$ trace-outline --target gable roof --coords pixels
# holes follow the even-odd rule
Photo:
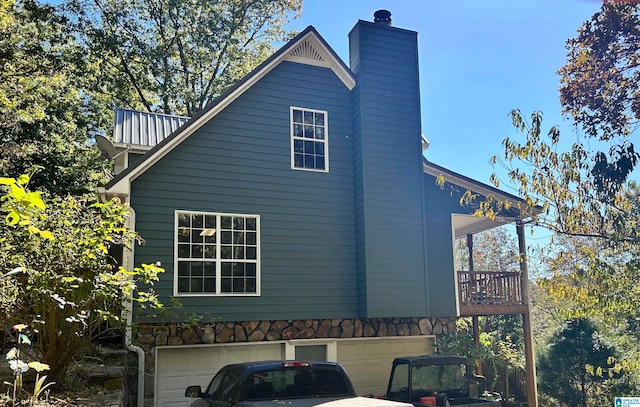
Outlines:
[[[149,151],[142,159],[126,169],[106,184],[104,188],[98,188],[101,195],[108,193],[113,195],[128,196],[131,181],[138,177],[170,151],[211,119],[258,81],[282,62],[287,61],[330,68],[348,89],[352,90],[356,84],[355,76],[335,52],[320,35],[313,26],[309,26],[243,78],[206,106],[199,112]]]

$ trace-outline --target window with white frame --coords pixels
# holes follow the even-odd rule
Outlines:
[[[327,112],[325,111],[295,107],[291,107],[290,111],[291,119],[291,167],[294,169],[328,172],[328,135]]]
[[[176,295],[259,295],[260,264],[259,260],[260,252],[260,224],[258,215],[253,215],[176,211],[175,220],[175,286],[174,290]]]

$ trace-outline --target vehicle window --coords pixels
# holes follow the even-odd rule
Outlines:
[[[327,369],[277,369],[272,371],[256,372],[250,377],[247,386],[247,390],[244,396],[246,400],[260,400],[277,398],[281,399],[292,398],[333,397],[350,396],[346,381],[339,371]]]
[[[408,364],[398,364],[395,368],[391,385],[389,391],[391,397],[396,400],[402,400],[409,401],[408,383],[409,369]]]
[[[220,370],[214,377],[207,388],[206,393],[211,396],[212,396],[221,388],[221,384],[224,378],[228,371],[229,370]]]

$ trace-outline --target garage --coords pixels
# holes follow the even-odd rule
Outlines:
[[[409,336],[407,337],[363,338],[339,340],[337,344],[337,360],[347,371],[351,378],[357,394],[361,396],[368,394],[380,395],[385,394],[393,359],[397,357],[422,355],[434,353],[434,336]]]
[[[395,357],[430,354],[434,351],[434,340],[432,336],[405,336],[400,337],[301,340],[267,342],[157,348],[155,396],[157,407],[188,407],[193,400],[184,397],[185,388],[189,385],[200,385],[204,388],[220,368],[231,363],[262,360],[307,359],[321,359],[337,361],[344,366],[353,382],[357,395],[371,394],[378,395],[385,393],[392,361]]]
[[[275,343],[253,344],[242,344],[165,348],[157,348],[156,361],[156,380],[155,395],[157,407],[188,407],[193,400],[184,397],[185,388],[189,385],[196,385],[207,386],[216,372],[225,365],[232,363],[261,360],[282,360],[285,356],[283,342]]]

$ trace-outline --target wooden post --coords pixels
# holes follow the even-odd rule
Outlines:
[[[473,234],[467,234],[468,261],[469,265],[469,271],[474,271],[473,250]],[[478,347],[480,343],[479,338],[479,320],[478,316],[472,316],[472,321],[474,344]],[[483,361],[477,360],[475,361],[476,367],[476,374],[483,375],[482,362]],[[473,275],[470,283],[475,285],[475,279]]]
[[[534,353],[533,346],[533,338],[531,326],[529,307],[528,276],[527,259],[526,255],[527,251],[524,233],[525,233],[524,226],[520,219],[516,223],[520,255],[521,285],[523,303],[527,306],[526,312],[522,314],[525,355],[526,387],[527,391],[528,407],[538,407],[537,396],[537,385]]]

